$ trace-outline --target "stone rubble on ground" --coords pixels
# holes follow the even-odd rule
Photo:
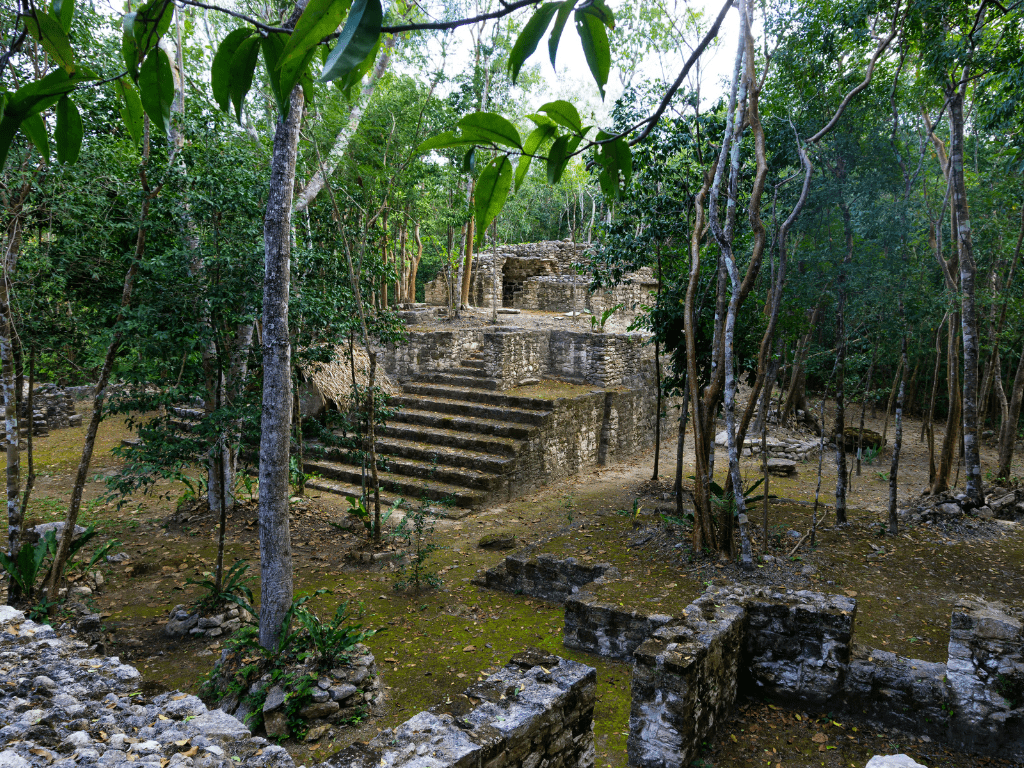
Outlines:
[[[164,632],[168,637],[177,638],[187,635],[214,638],[224,635],[229,635],[241,627],[243,623],[250,622],[254,618],[248,611],[236,605],[226,603],[219,610],[208,616],[203,616],[198,608],[182,605],[176,605],[170,614],[170,618],[164,628]]]
[[[136,689],[143,680],[138,670],[114,657],[89,657],[85,641],[57,635],[51,627],[26,619],[23,612],[0,605],[0,768],[257,768],[293,768],[293,762],[285,749],[253,736],[242,722],[220,710],[210,711],[197,697],[178,692],[163,693],[151,699]]]
[[[983,505],[975,507],[970,504],[965,493],[949,491],[929,496],[926,490],[921,498],[899,512],[900,517],[906,522],[914,524],[939,524],[955,522],[966,516],[987,520],[993,519],[1015,522],[1024,521],[1024,489],[1008,489],[997,486],[990,486],[986,491]]]
[[[795,462],[807,460],[816,454],[820,446],[820,441],[815,438],[806,439],[784,436],[773,436],[767,438],[766,443],[769,457]],[[743,444],[742,456],[747,457],[761,454],[761,442],[760,437],[747,437]],[[727,433],[723,430],[718,433],[715,438],[715,444],[719,447],[725,447],[727,443]]]

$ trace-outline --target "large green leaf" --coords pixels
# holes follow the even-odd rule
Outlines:
[[[70,34],[71,26],[73,20],[74,10],[74,0],[53,0],[51,7],[52,14],[58,19],[65,34]]]
[[[70,74],[74,74],[75,68],[74,55],[67,35],[58,19],[40,9],[36,9],[29,14],[22,17],[27,30],[42,46],[55,62]]]
[[[512,167],[508,156],[503,155],[494,159],[485,167],[476,185],[474,197],[475,218],[476,218],[477,245],[482,244],[487,227],[501,211],[507,198],[512,185]]]
[[[284,105],[280,112],[281,116],[286,116],[290,107],[290,96],[293,90],[303,79],[308,72],[309,66],[316,52],[315,47],[306,52],[304,59],[296,64],[281,67],[278,73],[280,78],[278,84]],[[310,91],[304,85],[304,90]]]
[[[79,84],[96,79],[95,72],[83,66],[78,69],[74,75],[69,75],[64,69],[58,69],[38,80],[33,80],[20,88],[4,100],[2,117],[0,117],[0,171],[4,167],[13,139],[26,118],[33,116],[39,121],[29,126],[28,131],[37,130],[43,124],[39,114],[52,105],[64,94],[71,92]],[[45,125],[42,134],[45,136]]]
[[[521,138],[515,126],[505,118],[495,113],[485,112],[478,112],[467,115],[459,121],[458,125],[466,134],[479,136],[490,142],[519,149],[522,148]]]
[[[152,126],[166,134],[170,134],[170,120],[171,108],[174,97],[174,82],[170,62],[165,51],[158,47],[150,51],[140,69],[139,82],[140,97],[143,108],[150,119]]]
[[[424,141],[417,149],[417,153],[425,153],[432,150],[471,145],[478,143],[482,137],[464,134],[459,135],[452,131],[446,131]]]
[[[316,48],[320,41],[337,30],[349,9],[352,0],[309,0],[290,35],[278,65],[282,71],[282,75],[288,71],[287,79],[292,79],[289,70],[297,68],[305,61],[308,53]]]
[[[20,119],[4,113],[0,118],[0,171],[3,170],[10,147],[20,124]]]
[[[242,109],[245,98],[251,88],[259,52],[259,37],[248,37],[240,43],[232,59],[230,67],[230,98],[235,107],[236,119],[240,122]]]
[[[280,114],[287,114],[289,107],[289,94],[282,94],[279,63],[286,44],[285,33],[271,33],[261,38],[260,43],[269,82]]]
[[[605,7],[603,11],[598,4],[594,3],[577,10],[575,16],[576,27],[589,68],[603,98],[610,70],[611,59],[606,26],[610,14]]]
[[[75,104],[65,95],[60,98],[57,105],[57,118],[54,137],[56,145],[58,163],[75,163],[79,156],[82,144],[84,132],[82,119]]]
[[[122,30],[121,53],[127,70],[131,75],[134,80],[138,80],[139,70],[139,48],[136,42],[133,32],[135,13],[127,13],[122,18]]]
[[[143,126],[143,116],[144,112],[140,98],[131,82],[121,78],[115,82],[122,104],[119,111],[126,128],[134,143],[138,145],[142,138]]]
[[[360,64],[348,73],[344,79],[332,81],[340,89],[346,99],[351,99],[353,89],[362,82],[363,77],[371,70],[377,60],[383,38],[383,36],[379,36],[377,42],[372,50]]]
[[[42,156],[48,164],[50,155],[48,138],[45,125],[40,114],[36,112],[25,117],[21,122],[21,128],[22,132],[35,147]]]
[[[518,191],[528,171],[532,158],[544,141],[555,135],[556,129],[553,124],[539,125],[528,136],[523,146],[523,153],[516,168],[515,181],[515,189]]]
[[[324,82],[344,78],[364,61],[377,44],[383,19],[383,14],[380,0],[355,0],[336,45],[326,61],[320,79]]]
[[[557,51],[561,36],[570,13],[573,9],[575,4],[575,0],[564,0],[559,9],[550,35],[548,45],[550,59],[553,69],[555,66]]]
[[[509,65],[511,69],[513,84],[517,79],[520,71],[524,63],[535,51],[554,14],[562,4],[557,2],[549,2],[544,4],[538,9],[524,26],[509,55]]]
[[[174,0],[150,0],[137,9],[132,28],[133,33],[140,50],[145,53],[158,44],[160,40],[168,30],[173,19],[174,7]]]
[[[557,100],[544,104],[537,110],[547,115],[551,120],[577,134],[582,134],[582,122],[579,114],[577,110],[570,102],[562,100]]]
[[[214,100],[223,111],[229,111],[231,95],[230,87],[231,83],[231,64],[240,44],[254,34],[248,26],[231,31],[221,43],[213,59],[211,70],[211,84]]]

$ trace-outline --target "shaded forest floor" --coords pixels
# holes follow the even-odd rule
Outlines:
[[[530,644],[592,665],[598,669],[597,767],[624,767],[630,696],[630,665],[596,658],[561,647],[562,607],[534,599],[482,590],[468,583],[480,570],[495,565],[507,553],[482,550],[476,545],[484,534],[503,532],[538,550],[615,563],[623,577],[600,588],[606,599],[670,614],[694,600],[709,583],[756,582],[842,593],[858,598],[856,641],[915,658],[945,662],[951,605],[966,593],[1020,605],[1024,595],[1024,538],[1016,524],[988,522],[946,530],[924,525],[888,537],[881,532],[888,490],[889,449],[855,478],[849,498],[851,525],[836,530],[829,515],[819,529],[816,547],[787,556],[798,538],[809,527],[817,477],[817,461],[801,463],[795,478],[771,478],[771,493],[783,498],[770,506],[767,552],[777,559],[750,575],[710,554],[691,552],[688,533],[664,520],[675,463],[675,434],[666,426],[659,480],[651,481],[653,450],[626,463],[595,469],[509,503],[493,506],[458,521],[437,520],[429,569],[444,581],[443,589],[418,592],[394,589],[402,575],[391,560],[362,565],[348,555],[366,546],[361,526],[353,527],[344,499],[325,494],[292,501],[292,527],[296,594],[324,587],[334,590],[313,603],[325,615],[342,600],[361,607],[363,625],[382,631],[368,641],[388,689],[387,712],[351,727],[335,728],[317,743],[285,743],[299,764],[309,764],[456,694]],[[156,497],[133,498],[121,507],[104,500],[104,479],[116,470],[117,460],[109,451],[128,435],[122,420],[106,419],[101,428],[82,518],[99,526],[102,540],[117,538],[130,560],[104,568],[105,586],[86,602],[104,618],[103,651],[137,665],[150,685],[195,691],[223,647],[219,641],[166,639],[161,630],[172,606],[193,600],[197,592],[185,581],[212,569],[216,553],[215,518],[174,514],[184,488],[161,484]],[[906,752],[931,768],[959,768],[988,764],[985,759],[959,755],[906,734],[868,730],[841,719],[785,710],[753,700],[740,707],[706,749],[705,766],[863,766],[873,754]],[[36,485],[27,517],[41,522],[62,519],[85,431],[75,427],[36,440]],[[920,421],[908,419],[900,477],[901,503],[927,485],[928,453],[918,439]],[[258,567],[258,529],[254,504],[242,503],[230,517],[226,563],[243,557]],[[834,504],[835,462],[831,453],[825,456],[821,501]],[[983,446],[983,470],[994,464],[994,446]],[[758,476],[757,457],[743,461],[747,477]],[[882,432],[882,421],[868,417],[867,427]],[[691,473],[692,457],[687,450],[683,478]],[[756,528],[761,526],[760,509],[751,512]],[[716,474],[725,474],[721,450]],[[636,500],[641,514],[630,515]]]

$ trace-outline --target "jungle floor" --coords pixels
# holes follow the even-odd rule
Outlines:
[[[652,481],[653,449],[629,462],[598,468],[510,502],[484,509],[458,521],[437,520],[429,569],[443,580],[443,588],[421,591],[395,590],[402,575],[391,560],[362,565],[349,554],[366,548],[365,535],[353,528],[344,498],[323,494],[292,500],[292,521],[296,594],[307,594],[322,586],[333,590],[313,603],[326,615],[342,600],[361,610],[363,626],[381,631],[368,640],[388,690],[387,713],[330,732],[316,743],[285,742],[299,765],[312,763],[453,696],[530,644],[597,667],[599,699],[595,714],[598,768],[625,767],[631,667],[562,648],[562,607],[526,597],[486,591],[470,584],[471,578],[506,555],[476,546],[485,533],[515,534],[518,545],[617,565],[623,578],[602,588],[609,600],[672,613],[697,597],[709,583],[751,582],[843,593],[858,598],[855,640],[907,656],[945,662],[951,605],[965,593],[1019,605],[1024,597],[1024,537],[1016,524],[991,522],[945,530],[923,525],[888,537],[881,531],[888,490],[889,449],[855,478],[849,498],[851,526],[834,530],[830,514],[819,527],[816,546],[788,557],[798,536],[809,528],[817,478],[817,460],[800,463],[795,478],[771,478],[770,492],[780,498],[769,507],[768,552],[779,559],[748,574],[716,557],[691,551],[688,534],[664,522],[675,465],[675,432],[666,425],[658,480]],[[119,466],[111,451],[128,433],[124,421],[107,419],[101,427],[81,521],[96,523],[102,539],[117,538],[129,561],[104,567],[105,586],[88,601],[104,618],[103,651],[138,666],[152,691],[162,686],[195,692],[221,650],[220,642],[166,639],[161,631],[171,607],[193,600],[197,592],[185,581],[212,569],[216,552],[215,518],[176,513],[183,486],[157,486],[158,495],[131,499],[120,507],[104,499],[105,481]],[[826,713],[798,712],[746,700],[722,726],[702,757],[704,766],[862,767],[873,754],[907,753],[930,768],[949,768],[1008,763],[958,754],[908,734],[874,730]],[[57,431],[35,441],[36,482],[27,518],[41,522],[62,519],[84,437],[82,427]],[[921,493],[928,475],[928,448],[919,441],[920,421],[908,419],[900,474],[901,501]],[[258,529],[254,503],[241,503],[230,517],[225,562],[241,558],[258,562]],[[831,452],[825,456],[821,502],[834,502],[835,461]],[[760,508],[752,513],[756,551],[762,551]],[[758,459],[743,460],[746,476],[758,477]],[[994,463],[994,445],[984,446],[984,468]],[[868,415],[866,426],[881,433],[883,422]],[[692,472],[692,455],[686,451],[683,478]]]

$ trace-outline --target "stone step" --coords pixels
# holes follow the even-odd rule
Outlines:
[[[505,405],[470,401],[451,398],[403,395],[390,398],[389,403],[401,409],[410,408],[460,416],[465,416],[535,425],[541,425],[550,412],[510,407]]]
[[[478,367],[468,364],[476,361],[467,361],[463,360],[459,366],[448,372],[463,377],[468,377],[480,379],[485,379],[490,378],[482,365]]]
[[[430,398],[438,398],[478,402],[505,407],[529,410],[550,411],[551,402],[540,398],[520,397],[505,395],[486,390],[426,382],[414,381],[403,385],[404,393],[410,395],[418,395]]]
[[[501,420],[442,413],[410,407],[404,407],[391,418],[391,424],[420,425],[440,429],[520,440],[528,439],[539,428],[526,424]]]
[[[496,475],[502,475],[514,471],[517,463],[517,458],[483,451],[425,443],[417,439],[403,439],[390,436],[378,437],[376,445],[379,452],[388,456],[424,462],[431,465],[476,470]]]
[[[498,384],[495,380],[473,376],[468,376],[450,372],[438,373],[422,374],[416,378],[419,381],[456,386],[481,389],[494,391],[498,389]]]
[[[306,481],[306,489],[336,494],[357,499],[362,496],[362,487],[359,482],[353,483],[324,478],[315,478]],[[393,505],[403,497],[386,493],[382,490],[380,497],[382,510]],[[368,472],[367,477],[367,491],[370,497],[371,510],[372,512],[372,491],[370,487],[371,479]]]
[[[492,490],[499,485],[499,476],[515,470],[516,459],[477,452],[426,445],[414,440],[405,440],[383,437],[376,442],[378,462],[378,467],[397,474],[436,480],[456,485],[484,490]],[[347,448],[325,447],[313,442],[307,444],[307,453],[311,460],[324,460],[357,466],[361,463],[359,453]]]
[[[478,369],[483,370],[487,362],[481,358],[468,358],[461,361],[461,367],[463,368]]]
[[[398,423],[391,421],[380,431],[383,437],[392,438],[419,443],[425,446],[438,446],[450,448],[457,448],[490,455],[512,457],[518,455],[522,442],[513,438],[466,432],[450,429],[430,427],[425,425]]]
[[[378,476],[382,493],[386,493],[392,497],[400,496],[412,504],[421,499],[437,501],[464,508],[481,506],[486,500],[489,494],[484,490],[468,488],[435,480],[407,476],[389,471],[382,471],[379,467]],[[358,486],[361,479],[361,471],[360,467],[337,462],[322,460],[305,461],[305,472],[314,472],[329,480],[342,482]]]

